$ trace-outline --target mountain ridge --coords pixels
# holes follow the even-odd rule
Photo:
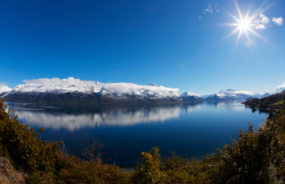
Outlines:
[[[199,95],[191,92],[184,92],[182,96],[178,91],[178,88],[170,88],[153,84],[141,85],[130,83],[101,83],[97,81],[84,81],[72,78],[62,79],[62,80],[55,78],[51,79],[25,80],[26,84],[17,85],[16,87],[2,95],[1,97],[9,101],[37,103],[93,103],[98,105],[105,104],[135,104],[166,103],[185,103],[201,101],[203,100]]]
[[[245,100],[249,98],[261,98],[259,97],[270,95],[269,93],[262,94],[254,93],[248,91],[244,91],[231,89],[230,88],[226,90],[221,90],[221,91],[211,95],[205,96],[204,100],[209,101],[218,101],[235,100]]]
[[[158,104],[171,103],[188,103],[206,101],[217,101],[240,100],[246,100],[252,98],[257,98],[269,96],[269,93],[261,94],[254,93],[247,91],[236,90],[232,89],[222,90],[214,94],[202,96],[189,91],[179,92],[179,88],[172,88],[161,86],[151,83],[147,85],[140,85],[132,83],[101,83],[97,81],[88,81],[72,78],[74,77],[70,77],[66,79],[53,78],[51,79],[41,78],[43,79],[24,80],[25,84],[18,85],[12,89],[5,86],[0,86],[0,98],[3,98],[9,101],[35,103],[91,103],[99,105],[106,104],[153,104],[160,103]]]

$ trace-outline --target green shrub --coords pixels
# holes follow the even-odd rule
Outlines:
[[[30,173],[29,177],[30,183],[37,183],[41,181],[49,182],[53,179],[55,183],[123,183],[127,183],[129,178],[129,174],[121,170],[118,166],[112,165],[104,165],[101,159],[101,148],[96,156],[96,152],[99,150],[94,150],[94,147],[98,148],[98,146],[103,147],[102,142],[91,138],[92,144],[85,148],[84,154],[90,157],[90,162],[80,160],[73,155],[70,156],[60,150],[64,146],[62,142],[60,144],[56,142],[49,143],[41,140],[40,133],[44,132],[44,129],[40,128],[38,133],[37,133],[27,125],[24,125],[19,122],[14,112],[7,108],[3,100],[0,103],[0,156],[10,158],[11,163],[18,167],[22,168],[25,172]]]
[[[41,180],[41,176],[37,173],[31,173],[33,174],[29,175],[28,179],[31,184],[38,184]]]
[[[162,164],[162,163],[160,159],[159,149],[156,147],[155,147],[147,153],[143,152],[141,153],[142,155],[141,161],[145,163],[140,165],[138,163],[136,170],[137,171],[132,178],[132,181],[135,183],[157,184],[160,184],[165,182],[167,178],[167,176],[164,171],[163,173],[160,168]]]
[[[249,126],[248,132],[241,131],[239,135],[239,140],[237,141],[233,140],[233,145],[225,145],[222,153],[220,153],[222,159],[224,164],[219,167],[220,171],[220,178],[217,183],[268,183],[271,179],[276,177],[284,181],[285,169],[285,159],[284,155],[285,147],[285,112],[284,108],[280,108],[275,114],[272,114],[272,118],[267,123],[264,128],[260,128],[256,131],[254,131],[252,126]],[[272,172],[272,167],[276,168],[276,172]],[[274,176],[271,175],[275,173]]]
[[[0,103],[0,133],[0,149],[2,146],[1,154],[2,154],[12,159],[15,164],[26,171],[32,172],[35,171],[56,172],[55,168],[60,158],[61,154],[60,148],[57,142],[49,143],[45,141],[42,141],[40,137],[37,137],[41,134],[36,133],[34,129],[29,128],[29,126],[20,124],[13,110],[7,109],[7,105],[4,105],[3,99]],[[44,130],[40,128],[41,132]]]

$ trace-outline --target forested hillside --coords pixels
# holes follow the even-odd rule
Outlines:
[[[285,91],[281,92],[283,93],[279,93],[271,95],[267,97],[261,98],[260,99],[258,98],[249,99],[246,101],[242,103],[252,108],[268,108],[270,106],[274,106],[283,105],[285,100]]]

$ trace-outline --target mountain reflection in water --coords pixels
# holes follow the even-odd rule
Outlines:
[[[46,111],[42,109],[45,107],[35,108],[28,108],[26,109],[18,106],[18,108],[14,106],[16,113],[20,119],[30,123],[30,125],[39,127],[57,129],[65,128],[71,131],[77,130],[85,127],[108,126],[128,126],[143,123],[150,123],[163,122],[169,119],[179,118],[180,111],[182,110],[185,112],[189,113],[196,109],[201,108],[201,104],[196,104],[189,106],[174,106],[152,107],[126,108],[114,109],[106,111],[95,112],[81,113],[74,114],[69,112],[64,112],[58,113],[55,108],[51,111]]]

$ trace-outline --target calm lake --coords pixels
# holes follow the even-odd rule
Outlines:
[[[141,152],[146,152],[156,146],[160,149],[162,155],[168,156],[170,151],[174,151],[177,155],[181,155],[189,157],[200,158],[214,152],[218,146],[220,148],[226,143],[231,143],[230,138],[237,138],[240,128],[247,131],[250,122],[256,130],[265,119],[269,115],[265,112],[261,113],[257,111],[254,112],[239,102],[204,103],[189,105],[157,106],[118,108],[102,108],[86,106],[72,107],[74,106],[51,106],[21,103],[15,103],[7,102],[9,107],[15,110],[19,120],[24,124],[28,124],[37,130],[40,127],[45,128],[45,132],[41,135],[44,140],[54,140],[59,141],[63,140],[69,153],[77,156],[83,158],[79,153],[83,147],[87,145],[92,137],[107,143],[103,150],[106,154],[104,156],[104,161],[108,163],[114,163],[128,167],[139,161]]]

